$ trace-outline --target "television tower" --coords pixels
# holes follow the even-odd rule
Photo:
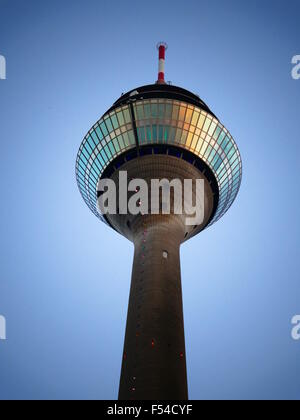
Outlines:
[[[158,46],[159,54],[159,69],[157,83],[136,88],[121,96],[90,129],[80,146],[76,163],[76,173],[79,189],[87,205],[99,219],[134,243],[134,257],[119,392],[119,400],[187,400],[188,396],[180,263],[180,245],[220,219],[235,200],[241,183],[242,168],[239,150],[229,132],[198,96],[185,89],[166,83],[164,75],[166,44],[161,42]],[[158,215],[141,211],[137,214],[123,214],[118,204],[116,214],[103,214],[98,203],[103,191],[100,187],[100,181],[104,179],[114,180],[117,187],[117,197],[121,187],[118,183],[120,172],[127,172],[128,180],[143,179],[149,186],[152,179],[179,180],[184,184],[185,179],[204,180],[204,193],[203,218],[202,223],[191,226],[187,223],[188,213],[175,214],[176,201],[172,199],[173,211],[166,215],[160,210]],[[164,205],[160,197],[160,208]],[[130,195],[138,194],[138,189]]]

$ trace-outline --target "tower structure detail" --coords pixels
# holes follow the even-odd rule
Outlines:
[[[166,45],[162,43],[158,45],[159,53],[159,69],[157,83],[136,88],[122,95],[91,128],[83,139],[76,159],[76,174],[79,190],[88,207],[99,219],[133,242],[135,248],[125,338],[119,394],[119,399],[133,399],[180,400],[188,398],[181,280],[179,251],[182,244],[221,218],[233,203],[239,191],[242,175],[241,157],[237,146],[230,133],[200,98],[188,90],[165,83],[164,68]],[[117,181],[121,171],[126,171],[130,180],[140,178],[150,184],[152,179],[204,180],[204,217],[202,223],[191,226],[186,223],[187,214],[140,214],[103,214],[99,206],[100,189],[99,181],[106,178]]]

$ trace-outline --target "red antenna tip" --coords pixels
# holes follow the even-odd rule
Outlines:
[[[166,43],[164,42],[160,42],[157,44],[157,48],[159,52],[159,62],[158,79],[156,83],[159,84],[163,84],[167,83],[165,81],[165,51],[166,51],[168,47]]]

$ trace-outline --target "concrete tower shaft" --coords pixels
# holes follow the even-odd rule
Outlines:
[[[143,226],[143,232],[136,237],[130,294],[119,392],[119,400],[160,400],[184,400],[188,398],[182,297],[179,249],[183,234],[182,226],[176,223],[175,219],[157,224],[157,216],[149,216],[147,221]]]
[[[119,394],[121,400],[134,400],[161,399],[184,400],[188,398],[183,312],[180,263],[180,246],[191,233],[207,224],[213,210],[213,192],[209,183],[201,172],[191,164],[175,157],[159,155],[151,155],[138,158],[126,163],[110,177],[117,183],[119,172],[126,170],[129,179],[142,178],[148,183],[152,179],[180,179],[183,183],[184,179],[203,179],[205,183],[205,216],[202,226],[186,226],[186,214],[178,215],[173,213],[176,198],[171,194],[171,215],[110,215],[106,217],[112,226],[134,243],[134,257],[127,320]],[[195,202],[195,189],[193,189],[194,200]]]

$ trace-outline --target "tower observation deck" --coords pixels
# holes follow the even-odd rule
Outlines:
[[[84,200],[93,213],[102,221],[134,243],[134,256],[121,375],[119,393],[119,400],[181,400],[188,399],[180,262],[180,245],[211,225],[221,218],[233,203],[239,190],[242,176],[242,167],[240,154],[236,144],[229,132],[198,96],[182,88],[166,84],[164,78],[165,44],[159,44],[159,71],[157,83],[138,87],[121,96],[92,127],[82,141],[76,160],[76,174],[78,186]],[[121,212],[118,204],[115,212],[104,214],[99,203],[104,190],[99,186],[104,179],[115,181],[117,197],[120,192],[120,174],[126,172],[128,185],[132,180],[143,179],[150,188],[151,180],[180,180],[184,186],[184,180],[202,180],[204,187],[202,208],[203,216],[201,222],[194,225],[187,223],[188,214],[184,210],[181,214],[175,213],[176,197],[170,198],[173,211],[166,215],[162,210],[163,198],[160,194],[159,211],[154,214],[146,211],[141,204],[140,212],[133,214]],[[129,194],[130,198],[139,192],[139,188]],[[196,198],[196,191],[192,190],[193,203]]]

